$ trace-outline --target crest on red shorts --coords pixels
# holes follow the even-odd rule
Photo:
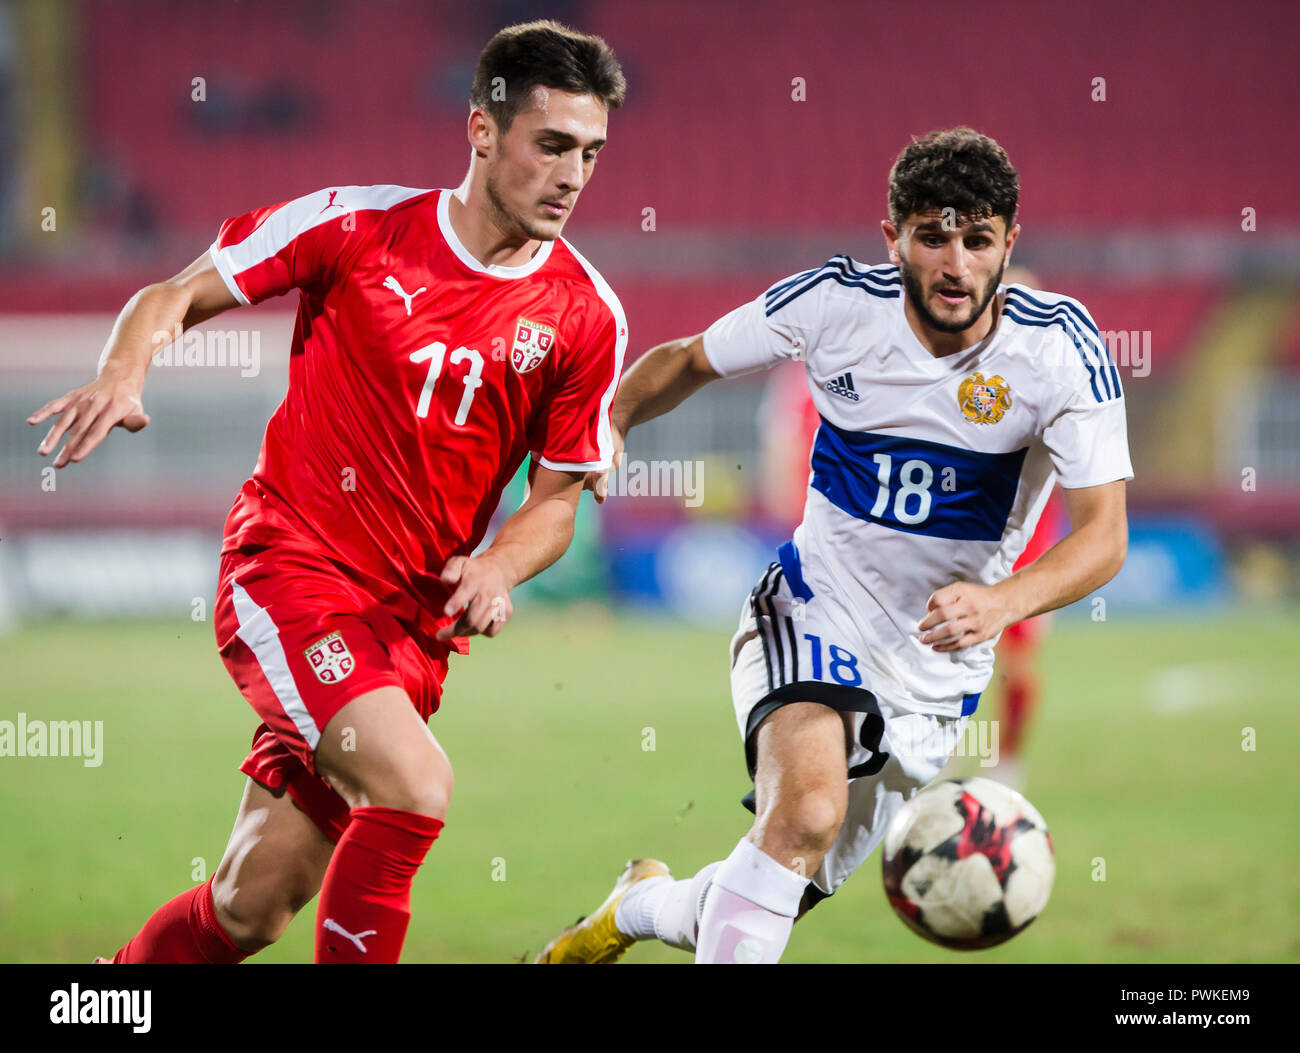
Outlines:
[[[516,372],[522,374],[530,371],[540,364],[554,344],[556,332],[553,327],[533,322],[520,317],[517,322],[511,357],[511,363]]]
[[[325,684],[335,684],[346,678],[355,669],[355,661],[338,631],[328,635],[307,648],[304,653],[318,679]]]

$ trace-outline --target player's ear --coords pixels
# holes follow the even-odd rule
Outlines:
[[[475,153],[479,157],[486,157],[496,139],[496,125],[490,114],[480,108],[476,108],[471,111],[468,122],[467,133],[468,140]]]
[[[898,239],[899,235],[897,229],[891,221],[886,219],[881,222],[881,229],[886,241],[890,261],[896,265],[900,262],[898,254]]]

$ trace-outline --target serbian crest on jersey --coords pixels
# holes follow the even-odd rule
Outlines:
[[[335,684],[346,678],[355,669],[355,661],[339,632],[334,632],[319,640],[303,652],[318,679],[325,684]]]
[[[539,366],[555,342],[556,332],[553,327],[518,317],[511,356],[511,363],[516,372],[521,374],[529,372]]]
[[[958,394],[959,405],[966,420],[979,424],[992,424],[1000,421],[1011,404],[1009,385],[1001,376],[993,376],[986,381],[981,373],[977,372],[960,383]]]

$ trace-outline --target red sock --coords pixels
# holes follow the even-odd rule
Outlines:
[[[1037,697],[1036,685],[1028,678],[1007,680],[1004,691],[1005,695],[1006,725],[1003,734],[1001,749],[1010,755],[1014,755],[1018,753],[1028,725],[1036,705]]]
[[[235,964],[245,959],[250,954],[232,942],[217,919],[209,880],[203,884],[187,890],[160,907],[148,920],[136,936],[117,952],[112,960],[114,964],[166,963],[171,964]]]
[[[314,961],[318,963],[355,964],[390,964],[398,961],[410,917],[410,888],[416,871],[444,825],[441,820],[407,811],[377,807],[352,808],[348,827],[336,846],[324,879],[318,906]]]

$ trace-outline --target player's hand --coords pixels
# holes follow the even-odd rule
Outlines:
[[[589,472],[584,480],[583,489],[592,491],[597,503],[603,503],[607,495],[608,478],[610,470],[617,470],[622,462],[625,445],[624,437],[619,428],[611,423],[611,430],[613,441],[613,453],[611,461],[611,468],[598,472]]]
[[[53,463],[59,469],[72,461],[80,461],[98,445],[113,427],[119,426],[136,433],[148,425],[150,418],[143,410],[140,383],[105,372],[93,381],[45,404],[26,420],[31,425],[36,425],[54,415],[59,416],[38,448],[38,453],[46,457],[65,436],[66,440]]]
[[[435,638],[441,642],[449,642],[452,637],[480,634],[493,638],[503,629],[514,610],[508,593],[513,583],[508,573],[490,554],[477,557],[454,556],[449,559],[441,575],[442,582],[454,590],[444,609],[445,616],[459,616],[456,622],[439,630]]]
[[[992,638],[1017,619],[1004,601],[1003,594],[995,587],[983,586],[965,582],[957,582],[935,591],[928,600],[928,614],[917,626],[922,631],[921,641],[937,652],[952,652],[972,646]]]

